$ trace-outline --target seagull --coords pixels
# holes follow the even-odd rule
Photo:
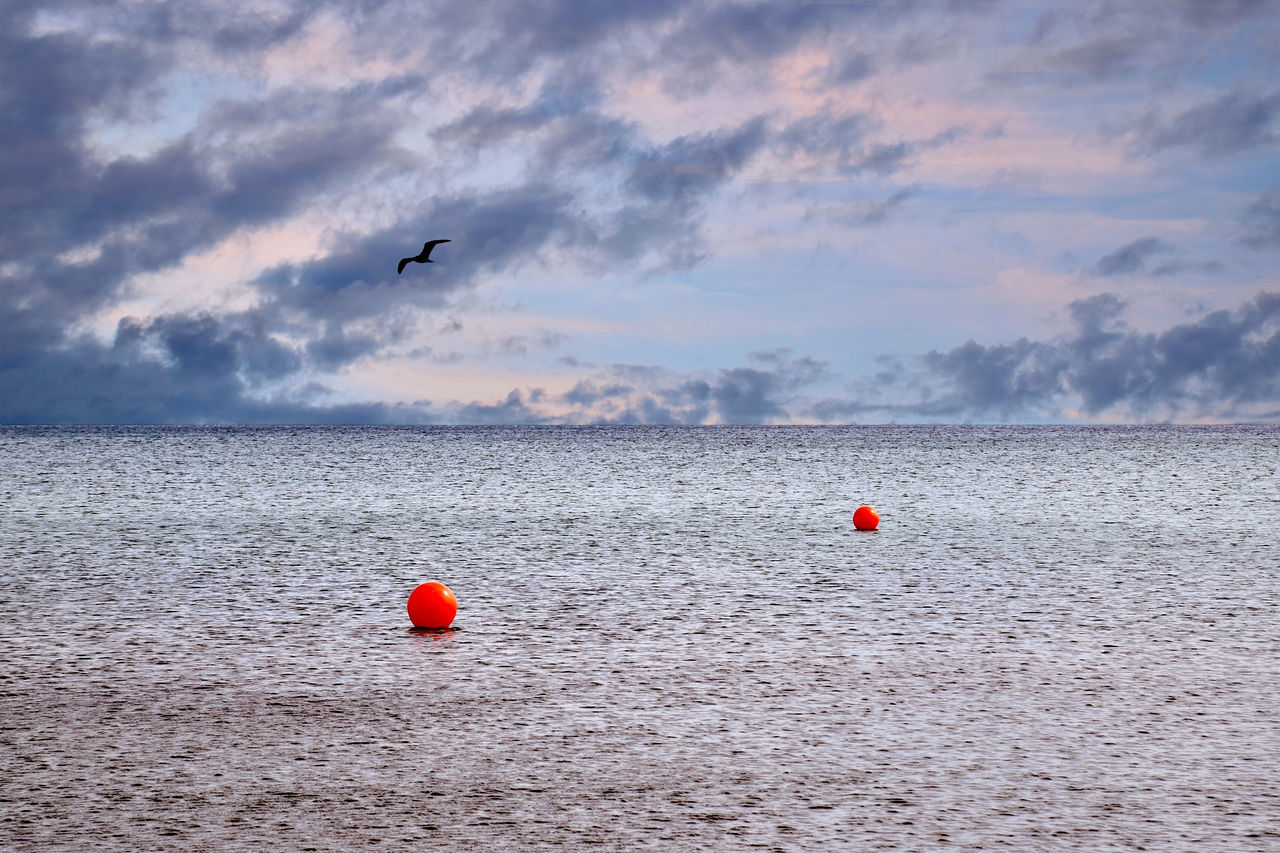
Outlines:
[[[432,263],[429,256],[434,247],[440,243],[451,242],[449,239],[437,239],[425,243],[421,253],[415,257],[410,257],[401,259],[398,264],[397,273],[402,274],[403,270],[409,262]]]

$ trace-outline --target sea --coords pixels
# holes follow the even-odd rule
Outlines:
[[[630,427],[0,427],[0,850],[931,851],[1280,851],[1280,427],[1040,426]],[[449,629],[413,630],[405,610],[408,594],[426,580],[448,584],[460,605]],[[877,531],[856,531],[850,516],[863,503],[879,511]]]

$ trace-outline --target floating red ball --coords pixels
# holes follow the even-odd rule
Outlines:
[[[452,622],[457,612],[457,601],[453,592],[444,584],[437,582],[428,582],[420,585],[410,594],[407,604],[408,614],[413,626],[419,628],[445,628]]]
[[[879,522],[879,517],[876,511],[870,506],[863,505],[853,512],[853,521],[856,528],[860,530],[875,530]]]

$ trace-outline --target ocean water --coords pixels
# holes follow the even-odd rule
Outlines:
[[[541,850],[1280,850],[1280,428],[967,427],[679,428],[0,428],[0,848],[7,850]],[[427,579],[448,583],[461,603],[452,631],[411,631],[404,608],[409,591]],[[880,510],[879,532],[854,531],[850,512],[864,502]]]

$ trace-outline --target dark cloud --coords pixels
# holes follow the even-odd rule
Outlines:
[[[1080,339],[1086,342],[1096,340],[1104,326],[1119,320],[1127,304],[1118,296],[1111,293],[1102,293],[1074,301],[1067,306],[1068,313],[1079,329]]]
[[[230,4],[213,4],[183,0],[167,2],[145,2],[136,4],[127,20],[127,30],[130,35],[156,43],[175,43],[194,42],[209,45],[219,53],[236,58],[252,55],[297,37],[309,21],[325,7],[322,3],[291,2],[274,9],[259,7],[246,10],[237,9]]]
[[[904,166],[912,148],[908,143],[902,141],[894,143],[878,143],[871,146],[862,157],[849,165],[846,170],[850,174],[856,174],[867,171],[882,175],[888,175]]]
[[[0,399],[0,423],[98,423],[117,424],[196,423],[411,423],[436,421],[441,416],[426,406],[396,406],[380,404],[331,405],[315,399],[326,390],[315,386],[284,390],[266,397],[256,392],[267,382],[293,376],[301,354],[254,327],[251,320],[203,315],[175,315],[145,321],[123,320],[111,346],[86,338],[72,339],[59,348],[40,352],[25,362],[0,366],[0,385],[6,392]]]
[[[1062,363],[1055,348],[1023,339],[1010,344],[983,346],[971,341],[945,353],[931,352],[924,357],[924,363],[931,372],[943,378],[952,390],[950,409],[940,407],[936,404],[928,410],[931,414],[960,413],[966,410],[993,412],[1006,419],[1015,413],[1043,403],[1061,391]]]
[[[695,424],[707,423],[736,424],[762,424],[788,421],[806,389],[828,375],[827,364],[808,356],[798,356],[789,349],[751,353],[749,365],[727,368],[703,375],[675,374],[655,366],[616,365],[611,369],[616,381],[602,386],[591,383],[581,384],[569,393],[575,398],[567,401],[590,407],[604,400],[611,404],[592,418],[601,422]]]
[[[531,350],[544,350],[553,349],[559,346],[569,338],[565,335],[557,333],[545,333],[536,336],[518,335],[505,336],[494,343],[496,351],[505,355],[526,355]]]
[[[5,275],[12,323],[27,323],[30,334],[17,333],[17,338],[37,347],[58,347],[66,330],[82,317],[115,299],[130,276],[172,267],[244,225],[269,223],[290,213],[334,178],[362,168],[365,158],[386,145],[386,132],[324,126],[310,131],[296,130],[266,149],[232,159],[224,175],[215,180],[189,140],[174,144],[143,160],[129,158],[111,162],[86,188],[80,204],[64,204],[65,230],[22,248],[18,272]],[[68,260],[55,252],[76,246],[84,238],[98,242],[97,253],[84,260]],[[261,313],[267,323],[272,302]]]
[[[1273,248],[1280,247],[1280,187],[1275,187],[1265,191],[1247,208],[1243,217],[1243,231],[1242,242],[1254,248]]]
[[[642,3],[594,3],[577,0],[540,0],[528,3],[477,4],[468,0],[456,0],[441,7],[422,7],[418,14],[426,13],[422,22],[423,32],[438,31],[441,18],[455,22],[435,44],[450,54],[460,53],[468,64],[484,73],[506,78],[526,72],[542,59],[570,60],[600,45],[607,38],[620,38],[633,29],[648,29],[655,21],[678,14],[684,4],[678,0],[654,0]]]
[[[1226,267],[1219,261],[1191,262],[1174,260],[1152,268],[1151,275],[1157,277],[1180,275],[1185,273],[1214,274],[1223,272]]]
[[[1162,90],[1179,78],[1202,71],[1225,51],[1239,55],[1258,48],[1242,47],[1240,41],[1223,42],[1248,25],[1248,19],[1275,8],[1269,0],[1179,0],[1173,3],[1152,0],[1148,2],[1045,4],[1048,8],[1035,14],[1034,23],[1021,41],[1023,51],[987,76],[994,82],[1017,85],[1046,86],[1078,91],[1123,80],[1144,80]],[[1030,9],[998,3],[1005,11],[1018,10],[1017,20]],[[1265,41],[1265,37],[1258,39],[1259,48]]]
[[[557,418],[549,418],[530,408],[521,392],[514,388],[503,401],[492,403],[472,402],[453,409],[446,418],[450,422],[464,424],[536,424],[557,422]]]
[[[1058,417],[1065,411],[1078,411],[1092,417],[1108,412],[1140,420],[1173,418],[1187,415],[1230,419],[1250,416],[1257,406],[1271,404],[1280,396],[1280,293],[1263,293],[1233,312],[1222,310],[1154,334],[1131,330],[1121,319],[1124,303],[1113,294],[1101,294],[1068,306],[1076,331],[1058,340],[1043,342],[1020,339],[1010,344],[984,345],[971,341],[946,352],[932,351],[920,360],[924,373],[891,371],[882,377],[881,393],[892,387],[898,399],[890,402],[868,395],[854,400],[822,400],[812,408],[817,415],[831,420],[869,414],[936,419]],[[904,392],[914,387],[917,401],[907,401]]]
[[[665,267],[688,267],[699,261],[703,253],[698,223],[703,204],[766,145],[766,121],[759,117],[744,122],[741,126],[712,133],[683,136],[662,145],[645,148],[626,157],[627,171],[620,188],[625,192],[621,205],[598,219],[592,231],[590,248],[607,263],[639,258],[655,251],[663,258]]]
[[[1172,247],[1164,241],[1155,237],[1146,237],[1134,241],[1121,247],[1099,259],[1092,268],[1094,274],[1100,276],[1132,275],[1142,271],[1148,259],[1154,254],[1171,251]]]
[[[594,147],[602,139],[611,140],[612,153],[623,156],[635,135],[634,126],[602,114],[598,109],[600,98],[599,81],[589,75],[572,70],[565,73],[553,75],[543,82],[536,97],[523,105],[497,107],[491,104],[481,104],[455,119],[432,130],[432,138],[450,146],[452,152],[463,153],[500,144],[514,137],[525,137],[545,131],[536,159],[545,164],[567,159],[580,167],[586,148]],[[588,145],[574,144],[576,140],[588,140]]]
[[[557,396],[513,393],[506,400],[493,404],[476,403],[450,408],[449,419],[474,418],[484,422],[514,422],[518,416],[526,416],[533,422],[626,424],[637,423],[660,424],[759,424],[789,421],[805,390],[828,375],[826,363],[784,349],[750,354],[750,364],[708,372],[676,372],[654,365],[614,365],[591,378],[580,379],[570,390]],[[549,402],[554,415],[544,414],[537,404]]]
[[[892,145],[879,144],[868,146],[863,144],[865,137],[879,127],[879,123],[868,111],[845,115],[834,115],[825,108],[820,112],[796,120],[777,133],[771,142],[773,149],[788,155],[800,152],[834,164],[843,174],[853,175],[866,171],[886,174],[894,170],[908,154],[908,147],[903,143]]]
[[[1142,7],[1134,6],[1121,14],[1093,15],[1084,7],[1059,9],[1040,14],[1020,53],[986,76],[994,83],[1028,86],[1046,86],[1064,89],[1079,89],[1129,77],[1138,73],[1148,73],[1163,61],[1156,53],[1161,42],[1151,37],[1151,28],[1161,26],[1163,22],[1148,20]]]
[[[905,188],[884,199],[866,204],[856,209],[848,209],[836,215],[836,219],[850,225],[859,226],[875,225],[884,222],[916,194],[915,189]]]
[[[1175,258],[1153,266],[1148,263],[1153,257],[1174,253],[1174,247],[1162,239],[1154,237],[1145,237],[1131,242],[1100,258],[1089,270],[1093,275],[1103,277],[1125,276],[1143,274],[1155,277],[1165,277],[1190,273],[1197,274],[1215,274],[1224,271],[1224,265],[1217,260],[1198,262]]]
[[[789,156],[801,152],[818,158],[823,162],[834,166],[843,176],[855,176],[868,173],[883,176],[887,176],[907,166],[912,155],[952,143],[968,133],[964,128],[950,128],[930,138],[908,141],[866,143],[864,139],[881,125],[869,111],[843,115],[833,115],[829,109],[824,110],[796,120],[775,134],[770,141],[771,149]]]
[[[904,188],[883,199],[859,199],[835,204],[815,206],[806,211],[805,220],[820,218],[824,221],[854,228],[864,228],[879,225],[887,221],[913,197],[917,194],[917,190],[910,188]]]
[[[166,64],[149,46],[114,42],[92,43],[66,35],[28,36],[29,10],[8,8],[0,19],[0,152],[0,246],[0,254],[7,258],[24,255],[65,235],[81,199],[94,192],[96,165],[90,158],[83,137],[87,121],[98,110],[124,109]]]
[[[822,154],[844,150],[859,143],[868,132],[878,127],[879,123],[868,111],[844,115],[834,115],[828,108],[818,112],[796,120],[777,133],[773,141],[773,147],[785,152],[803,151],[807,153]]]
[[[289,40],[297,36],[321,7],[317,4],[296,3],[292,7],[280,10],[275,14],[260,10],[249,12],[232,13],[229,18],[212,16],[207,9],[202,17],[209,26],[207,38],[220,52],[235,54],[258,51]],[[166,22],[171,26],[176,22],[169,7],[161,6],[158,12],[166,14]],[[193,34],[192,25],[196,22],[187,17],[180,29]],[[189,8],[182,13],[189,13]]]
[[[387,345],[396,341],[396,336],[387,334],[385,330],[380,330],[378,335],[351,329],[339,324],[327,323],[321,325],[320,335],[311,337],[303,347],[310,364],[322,370],[335,371],[360,359],[374,354]]]
[[[555,117],[540,114],[533,109],[510,107],[499,108],[482,104],[455,120],[432,131],[433,138],[442,142],[464,148],[493,145],[509,138],[540,130],[549,124]]]
[[[744,63],[770,59],[789,51],[800,41],[819,31],[843,11],[837,7],[813,3],[721,3],[705,5],[686,18],[683,24],[667,38],[662,51],[674,64],[695,70],[722,63]]]
[[[281,300],[271,299],[240,315],[172,314],[122,322],[108,343],[78,336],[72,331],[87,317],[118,300],[134,275],[169,270],[239,229],[281,221],[326,192],[394,159],[393,129],[384,122],[383,99],[404,80],[319,94],[300,89],[276,94],[270,102],[224,102],[210,107],[201,123],[147,154],[102,159],[87,141],[88,127],[104,110],[125,114],[154,96],[155,81],[172,60],[165,51],[140,36],[177,24],[155,7],[140,7],[137,25],[105,40],[71,31],[32,36],[30,20],[8,7],[0,38],[0,168],[0,248],[6,261],[0,272],[0,395],[3,420],[130,422],[312,420],[339,415],[284,393],[269,403],[258,391],[297,375],[305,366],[344,363],[373,345],[342,326],[316,325],[316,338],[296,347],[282,342]],[[264,37],[283,40],[298,29],[295,17]],[[383,409],[363,409],[375,419]]]
[[[608,384],[601,386],[589,380],[581,380],[572,389],[561,396],[562,401],[574,406],[590,406],[603,399],[625,397],[631,394],[633,390],[632,386],[616,383]]]
[[[521,108],[478,108],[436,131],[436,138],[454,150],[476,152],[511,138],[519,138],[535,152],[529,163],[529,181],[556,186],[563,193],[577,187],[577,194],[563,196],[570,216],[562,221],[560,245],[577,247],[584,262],[604,269],[655,253],[663,258],[662,267],[680,267],[694,265],[702,256],[699,217],[704,202],[739,171],[768,142],[764,117],[751,118],[739,126],[710,133],[689,134],[658,145],[643,138],[635,126],[590,110],[565,115],[543,110],[537,100]],[[583,197],[598,197],[603,186],[613,187],[614,207],[590,210]]]
[[[844,57],[831,69],[830,81],[838,85],[846,85],[858,82],[872,76],[875,71],[875,65],[873,59],[868,53],[858,52]]]
[[[160,66],[144,45],[123,43],[100,49],[97,43],[71,35],[25,36],[20,28],[1,37],[9,42],[0,62],[22,62],[21,73],[0,75],[4,88],[0,108],[0,132],[21,133],[22,145],[4,146],[20,156],[4,158],[0,204],[0,244],[12,265],[4,272],[7,311],[15,338],[35,348],[62,346],[64,332],[83,317],[115,300],[132,275],[170,269],[241,227],[266,224],[283,218],[336,183],[359,174],[391,152],[390,131],[366,120],[378,117],[377,99],[357,90],[335,93],[321,103],[314,99],[294,124],[263,113],[217,124],[210,132],[194,129],[150,154],[99,161],[83,138],[90,118],[104,101],[140,98]]]
[[[656,396],[664,402],[681,422],[697,423],[709,420],[724,424],[761,424],[789,421],[793,405],[803,390],[827,375],[827,364],[807,356],[797,356],[789,349],[751,353],[753,365],[722,369],[710,378],[683,379],[674,384],[659,388]]]
[[[828,375],[826,363],[785,349],[750,354],[751,364],[704,373],[677,373],[655,365],[614,365],[593,379],[581,379],[567,392],[556,396],[513,390],[506,399],[492,404],[478,403],[449,407],[445,420],[461,423],[537,423],[668,424],[763,424],[789,421],[806,388]],[[554,415],[544,413],[537,404],[551,402]]]
[[[790,391],[802,388],[828,376],[828,363],[808,356],[799,356],[790,347],[783,347],[778,349],[766,351],[756,351],[749,354],[751,361],[767,369],[773,373],[784,388]]]
[[[1142,66],[1145,52],[1150,43],[1139,34],[1105,34],[1047,56],[1045,65],[1076,80],[1104,80],[1125,75]]]
[[[1271,4],[1271,0],[1182,0],[1173,7],[1186,22],[1198,28],[1211,29],[1234,25],[1243,19],[1268,8]]]
[[[665,206],[684,207],[699,200],[742,167],[749,158],[762,147],[765,140],[765,121],[761,118],[756,118],[731,131],[718,133],[682,136],[641,156],[633,167],[626,184],[644,199]]]
[[[327,255],[305,262],[280,265],[261,274],[255,283],[268,299],[257,310],[282,322],[301,318],[335,325],[380,315],[403,306],[442,307],[449,294],[469,285],[479,274],[502,271],[535,262],[545,249],[579,251],[584,261],[615,265],[656,250],[674,264],[696,259],[696,217],[703,200],[743,165],[764,142],[764,120],[753,119],[741,127],[719,133],[682,137],[664,145],[645,149],[614,143],[626,152],[615,157],[619,187],[627,193],[615,209],[591,210],[569,182],[550,183],[537,172],[529,182],[482,193],[438,197],[386,229],[355,235],[339,235]],[[448,223],[450,244],[440,249],[431,268],[410,268],[402,277],[393,273],[395,261],[417,249],[425,237],[436,237],[437,223]],[[456,132],[469,137],[474,122],[492,118],[471,113]],[[518,122],[518,133],[543,127],[539,122]]]
[[[634,425],[640,424],[651,425],[676,425],[699,424],[702,420],[684,420],[672,410],[662,405],[653,398],[647,396],[641,398],[611,419],[608,423]],[[685,416],[696,416],[698,410],[684,413]]]
[[[532,261],[540,250],[550,245],[572,243],[584,224],[577,217],[571,195],[553,186],[536,183],[484,193],[438,198],[387,228],[362,234],[337,235],[328,253],[311,261],[280,265],[263,273],[255,283],[269,299],[259,310],[288,313],[336,324],[380,315],[404,306],[441,307],[448,294],[470,283],[477,274]],[[432,265],[408,266],[403,274],[396,274],[397,261],[418,251],[425,240],[439,237],[451,240],[433,252]],[[436,234],[440,223],[448,223],[448,235]]]
[[[759,424],[786,417],[787,413],[777,398],[779,387],[778,377],[773,373],[751,368],[741,367],[722,371],[716,382],[710,388],[710,398],[714,409],[719,415],[722,423],[739,424]]]
[[[1137,138],[1142,149],[1152,153],[1171,148],[1193,148],[1208,157],[1219,157],[1273,146],[1280,137],[1276,132],[1277,119],[1280,115],[1280,94],[1261,94],[1239,91],[1223,95],[1185,110],[1167,121],[1154,118],[1148,119],[1137,128]]]

